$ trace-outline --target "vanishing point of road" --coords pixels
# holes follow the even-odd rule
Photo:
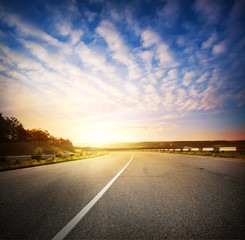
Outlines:
[[[0,239],[191,239],[245,239],[245,161],[236,159],[228,159],[160,153],[128,152],[114,152],[108,155],[91,159],[68,162],[10,171],[0,173]]]

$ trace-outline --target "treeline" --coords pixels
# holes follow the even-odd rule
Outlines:
[[[26,142],[24,143],[32,143],[36,146],[41,145],[47,145],[55,147],[60,147],[69,151],[73,152],[74,150],[72,143],[69,139],[57,138],[50,134],[47,130],[43,130],[38,128],[34,129],[25,129],[22,123],[17,119],[13,117],[4,117],[1,112],[0,115],[0,143],[5,144],[9,144],[13,143],[14,144]]]

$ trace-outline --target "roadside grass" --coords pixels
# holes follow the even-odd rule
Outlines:
[[[3,171],[17,169],[23,168],[32,167],[50,164],[65,162],[70,161],[80,160],[85,159],[92,158],[109,154],[109,152],[89,152],[84,155],[80,156],[67,157],[63,158],[58,157],[38,160],[34,159],[28,160],[18,160],[4,161],[0,161],[0,171]]]
[[[217,157],[230,158],[234,158],[245,159],[245,152],[181,152],[165,151],[161,151],[159,152],[166,153],[178,154],[193,155],[208,156]]]

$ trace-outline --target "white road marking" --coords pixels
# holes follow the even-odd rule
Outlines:
[[[91,200],[76,216],[52,239],[55,240],[61,240],[65,238],[66,236],[75,226],[86,214],[95,204],[103,195],[115,181],[121,174],[126,168],[129,165],[133,158],[133,154],[130,160],[107,185]]]

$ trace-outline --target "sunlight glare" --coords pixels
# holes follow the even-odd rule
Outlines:
[[[105,143],[109,141],[109,139],[108,135],[102,132],[98,132],[92,137],[91,141],[94,143]]]

